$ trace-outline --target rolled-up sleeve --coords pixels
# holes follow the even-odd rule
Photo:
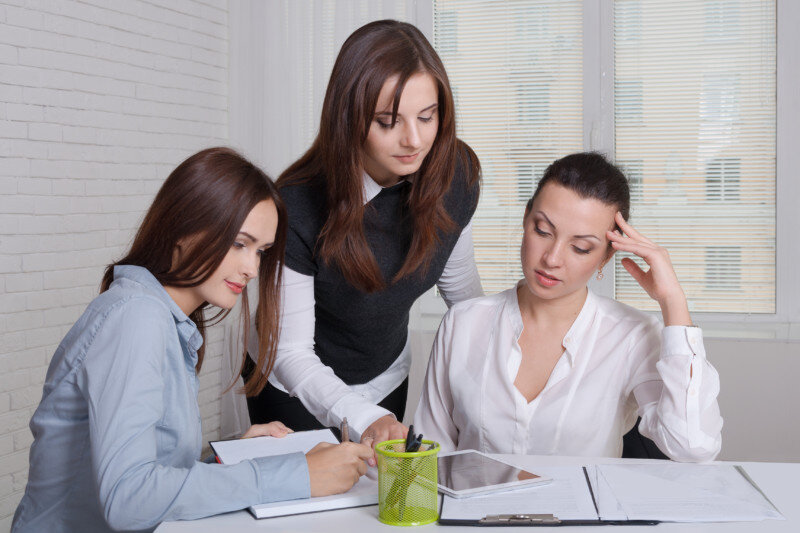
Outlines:
[[[696,327],[669,326],[662,329],[659,355],[653,354],[638,370],[634,379],[639,382],[634,389],[642,420],[639,427],[641,433],[655,442],[661,450],[673,460],[689,462],[709,461],[714,459],[720,451],[722,420],[717,399],[720,385],[718,373],[706,358],[701,329]],[[648,349],[645,342],[639,349]],[[655,361],[655,370],[651,367]]]
[[[308,497],[310,492],[307,464],[302,453],[244,461],[235,465],[206,464],[197,460],[170,464],[158,450],[170,447],[158,425],[163,425],[165,409],[174,407],[165,404],[165,388],[175,386],[169,375],[175,368],[164,364],[173,318],[164,306],[145,298],[132,298],[111,309],[90,342],[78,382],[87,401],[90,432],[87,453],[91,453],[92,465],[101,508],[109,525],[116,529],[149,529],[165,520],[192,519],[240,509],[263,502]],[[201,423],[196,413],[185,413],[188,425]],[[174,439],[196,438],[197,433],[185,434],[176,430]],[[180,372],[193,370],[179,365]]]

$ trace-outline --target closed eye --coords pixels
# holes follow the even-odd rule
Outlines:
[[[584,249],[573,245],[573,249],[577,252],[581,254],[588,254],[593,250],[591,249]]]

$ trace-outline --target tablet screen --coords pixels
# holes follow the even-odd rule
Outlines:
[[[467,452],[458,454],[443,456],[438,457],[438,483],[454,491],[464,491],[529,480],[538,479],[537,475],[501,462],[476,452]]]

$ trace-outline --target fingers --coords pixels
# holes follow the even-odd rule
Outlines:
[[[286,434],[294,432],[280,421],[276,421],[266,424],[253,424],[241,438],[250,438],[262,436],[284,437]]]
[[[366,460],[369,466],[376,466],[377,462],[377,457],[374,451],[375,441],[371,438],[364,440],[362,438],[362,444],[369,447],[371,452]]]
[[[626,257],[621,260],[621,264],[630,275],[641,285],[645,282],[646,277],[646,273],[631,259]]]
[[[611,245],[616,251],[628,252],[632,253],[642,258],[649,264],[651,264],[651,260],[658,252],[659,248],[653,245],[633,241],[633,240],[622,237],[619,239],[611,239]]]
[[[655,244],[640,233],[629,224],[625,220],[621,213],[618,211],[615,216],[615,221],[625,234],[634,239],[643,241],[648,244],[652,245]]]

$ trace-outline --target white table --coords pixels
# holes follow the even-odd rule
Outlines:
[[[656,526],[604,526],[599,530],[591,526],[558,528],[550,531],[585,530],[597,533],[605,533],[612,529],[619,529],[625,533],[700,532],[766,533],[777,532],[795,533],[800,532],[800,463],[745,463],[738,462],[729,464],[740,464],[785,517],[785,521],[770,520],[759,522],[701,523],[697,524],[663,523]],[[383,524],[378,521],[378,505],[372,506],[260,520],[256,520],[246,510],[194,521],[164,522],[157,528],[156,533],[200,533],[299,532],[342,533],[369,532],[390,532],[399,533],[407,529]],[[536,466],[569,466],[595,464],[650,462],[656,461],[624,459],[496,455],[500,458],[519,467],[535,471]],[[509,533],[509,528],[480,528],[432,524],[410,529],[414,531],[427,531],[438,530],[444,533],[473,533],[492,531]]]

